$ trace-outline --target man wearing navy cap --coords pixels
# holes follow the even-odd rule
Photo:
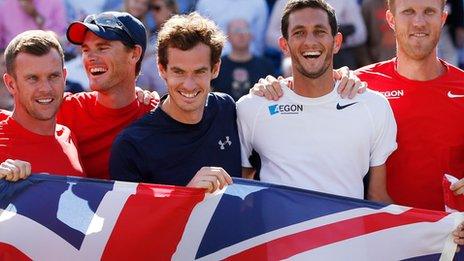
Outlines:
[[[111,145],[117,134],[124,128],[156,106],[154,101],[148,105],[144,105],[137,100],[135,86],[136,78],[139,73],[144,52],[146,48],[147,38],[145,27],[140,21],[128,13],[120,12],[105,12],[100,14],[90,15],[82,22],[72,22],[68,28],[67,35],[69,42],[82,46],[82,59],[92,92],[82,93],[66,96],[58,115],[58,122],[68,127],[75,133],[84,171],[89,177],[107,179],[109,178],[108,164]]]

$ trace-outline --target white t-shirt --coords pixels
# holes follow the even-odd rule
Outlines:
[[[396,149],[396,123],[391,109],[387,100],[380,94],[371,90],[350,100],[341,98],[335,89],[330,93],[318,98],[310,98],[299,96],[286,87],[283,87],[284,96],[278,101],[269,101],[264,98],[249,94],[243,97],[237,102],[238,124],[241,143],[243,167],[251,167],[248,159],[253,149],[260,154],[262,166],[260,176],[262,181],[292,186],[345,196],[363,198],[363,177],[368,173],[369,167],[378,166],[384,164],[389,155]]]

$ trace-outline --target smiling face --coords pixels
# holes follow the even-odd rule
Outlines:
[[[396,0],[391,10],[387,11],[387,20],[389,24],[395,32],[397,43],[397,51],[399,56],[404,55],[415,60],[422,60],[428,57],[436,55],[436,47],[439,40],[442,27],[446,19],[447,14],[442,9],[442,1],[438,0]]]
[[[278,40],[282,49],[285,53],[290,55],[292,59],[293,75],[297,77],[302,76],[313,79],[321,77],[324,73],[332,73],[332,66],[333,54],[338,52],[341,45],[342,37],[339,33],[333,37],[327,14],[323,9],[309,8],[305,8],[294,11],[289,15],[288,32],[288,40],[282,37]]]
[[[57,112],[62,101],[65,83],[66,71],[63,67],[61,55],[55,49],[51,49],[47,54],[40,56],[24,53],[20,53],[16,56],[14,67],[16,68],[13,74],[4,74],[4,80],[6,85],[13,96],[15,101],[14,117],[18,122],[31,121],[54,121]]]
[[[168,62],[166,68],[158,64],[160,73],[167,83],[169,96],[163,105],[163,109],[173,118],[184,123],[196,123],[201,119],[208,94],[211,90],[210,83],[212,79],[216,78],[219,72],[219,62],[211,67],[211,48],[202,43],[200,43],[190,49],[185,51],[180,49],[169,47],[167,51],[168,55]]]
[[[135,53],[136,49],[132,49],[126,48],[122,42],[118,41],[111,41],[103,39],[88,31],[85,36],[82,46],[82,57],[84,66],[89,80],[90,88],[95,91],[106,92],[129,85],[135,85],[135,67],[140,54]]]

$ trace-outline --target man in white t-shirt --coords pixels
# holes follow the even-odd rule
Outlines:
[[[277,102],[267,100],[261,97],[250,95],[243,97],[237,104],[239,132],[241,140],[243,177],[252,178],[254,172],[248,159],[253,149],[260,153],[262,166],[260,176],[262,181],[287,185],[350,197],[364,198],[363,177],[371,171],[371,178],[368,190],[368,198],[375,201],[392,202],[387,192],[385,180],[386,175],[385,160],[396,148],[396,124],[388,101],[380,94],[370,91],[351,100],[343,100],[336,91],[336,83],[332,78],[333,56],[340,48],[343,37],[337,31],[337,23],[334,10],[323,0],[290,0],[286,5],[282,19],[282,36],[278,41],[283,51],[291,57],[294,82],[293,91],[288,88],[283,88],[284,96]]]

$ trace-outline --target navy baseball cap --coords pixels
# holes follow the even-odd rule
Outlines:
[[[112,12],[102,12],[104,13],[90,15],[85,18],[83,22],[76,21],[70,24],[66,33],[68,41],[77,45],[82,45],[85,35],[88,30],[100,37],[107,40],[118,41],[131,45],[140,45],[142,48],[142,57],[145,52],[147,44],[147,33],[145,27],[141,21],[128,13],[124,12]]]

